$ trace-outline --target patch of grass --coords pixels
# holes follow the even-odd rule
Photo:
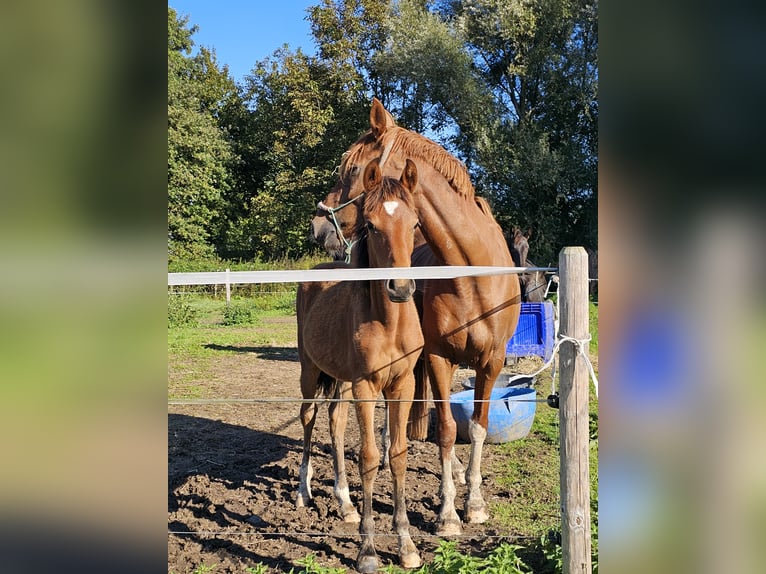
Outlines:
[[[173,385],[173,389],[169,391],[168,398],[171,399],[199,399],[204,398],[204,390],[202,385],[178,383]]]
[[[598,326],[598,306],[591,301],[589,304],[589,328],[591,336],[590,347],[590,353],[593,354],[598,355],[598,351],[599,347],[598,342],[599,341],[598,334],[599,333]]]
[[[263,316],[271,316],[292,315],[296,314],[295,306],[296,298],[296,291],[282,291],[270,293],[265,293],[253,299],[255,307]]]
[[[436,550],[433,561],[415,570],[405,570],[395,565],[389,565],[381,570],[390,574],[402,574],[406,572],[410,574],[472,574],[476,573],[499,574],[527,574],[535,571],[522,557],[523,547],[518,545],[503,543],[491,551],[484,557],[473,556],[461,553],[457,548],[457,541],[441,541],[439,546]]]
[[[297,574],[342,574],[347,571],[343,568],[324,567],[319,564],[314,554],[310,554],[305,557],[296,561],[296,565],[304,567]]]
[[[269,347],[294,347],[297,343],[297,329],[292,298],[287,305],[286,299],[276,295],[270,303],[236,300],[237,304],[247,305],[248,324],[243,322],[224,326],[225,301],[217,300],[207,296],[197,294],[183,296],[186,304],[196,309],[199,320],[196,324],[168,325],[168,397],[174,399],[205,398],[206,386],[214,362],[224,354],[232,354],[248,348]]]
[[[529,434],[526,438],[495,446],[502,462],[497,462],[493,468],[496,484],[507,491],[507,498],[491,504],[492,525],[504,534],[528,537],[537,537],[560,525],[559,478],[559,414],[557,410],[549,407],[544,403],[538,403],[534,421]],[[538,397],[546,397],[550,391],[550,371],[544,371],[537,379]]]

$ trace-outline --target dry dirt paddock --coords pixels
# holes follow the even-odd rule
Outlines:
[[[261,562],[273,571],[290,571],[298,560],[313,552],[324,567],[341,567],[353,572],[358,542],[357,525],[341,523],[332,491],[333,479],[329,445],[327,407],[321,407],[315,429],[313,505],[307,508],[294,507],[302,445],[302,432],[297,403],[256,404],[168,405],[168,572],[191,573],[202,565],[215,567],[213,572],[243,572]],[[207,369],[204,396],[232,398],[274,397],[299,398],[297,349],[293,347],[223,347]],[[424,560],[430,560],[440,540],[433,535],[438,502],[439,468],[436,445],[432,442],[411,441],[409,450],[407,484],[408,510],[412,534]],[[392,503],[390,474],[386,468],[377,475],[375,503],[376,543],[382,564],[397,563],[396,539],[391,530]],[[466,525],[460,547],[464,551],[493,547],[512,533],[495,531],[491,525]],[[501,455],[493,444],[484,449],[484,491],[487,502],[512,499],[513,493],[497,486],[491,470]],[[346,439],[346,457],[353,500],[361,489],[356,461],[360,436],[352,409]],[[459,369],[452,386],[456,392],[472,371]],[[460,460],[467,460],[468,445],[459,443],[456,448]],[[465,487],[458,485],[458,506],[461,510]],[[170,389],[181,375],[170,368]],[[381,405],[376,411],[380,423],[384,411]]]

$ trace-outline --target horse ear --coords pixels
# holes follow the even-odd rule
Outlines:
[[[523,235],[528,240],[531,238],[532,234],[532,229],[530,228],[529,227]]]
[[[392,115],[386,110],[381,102],[374,96],[370,113],[370,127],[373,135],[376,139],[383,135],[387,129],[396,125]]]
[[[379,184],[382,176],[378,159],[371,160],[366,167],[363,178],[364,187],[365,191],[369,191]]]
[[[408,158],[404,169],[401,175],[400,180],[401,184],[411,193],[414,193],[418,180],[418,176],[416,164]]]

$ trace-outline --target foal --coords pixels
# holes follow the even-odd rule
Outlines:
[[[391,440],[389,463],[393,480],[394,526],[398,536],[400,562],[406,568],[415,568],[421,564],[418,552],[410,537],[405,504],[405,479],[407,450],[406,427],[414,391],[413,368],[424,344],[418,315],[412,296],[416,286],[413,280],[391,279],[362,282],[314,282],[301,284],[297,297],[298,348],[301,365],[301,388],[304,399],[314,399],[321,393],[338,397],[347,393],[348,384],[333,381],[350,381],[361,435],[361,448],[359,463],[363,494],[361,527],[362,541],[357,560],[357,571],[364,573],[377,571],[378,561],[373,542],[374,526],[372,512],[373,487],[380,460],[374,432],[374,403],[381,393],[389,400],[388,411]],[[368,267],[410,267],[417,217],[412,207],[417,181],[415,164],[407,164],[400,181],[382,177],[378,160],[372,160],[364,170],[363,233],[355,252],[366,255]],[[301,408],[301,421],[304,427],[304,446],[297,505],[301,506],[310,500],[311,462],[311,431],[317,414],[314,402],[305,402]],[[336,490],[344,518],[353,519],[346,483],[338,485],[338,471],[343,468],[343,454],[335,440],[343,431],[332,427],[337,422],[344,427],[346,422],[333,420],[341,410],[336,408],[331,418],[336,479]],[[345,266],[341,262],[324,266]]]

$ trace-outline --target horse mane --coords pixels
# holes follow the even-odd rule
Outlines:
[[[475,197],[475,191],[470,179],[465,165],[434,141],[419,134],[398,126],[387,129],[383,136],[381,143],[384,147],[391,144],[390,153],[400,152],[405,156],[423,161],[431,166],[444,177],[455,192],[462,196],[469,197]],[[360,137],[344,155],[341,165],[341,176],[346,177],[349,166],[359,163],[365,145],[374,143],[375,139],[370,130]]]
[[[495,219],[490,206],[487,200],[480,196],[474,196],[473,198],[475,202],[480,210],[487,218],[492,224],[494,224],[501,233],[502,235],[502,228]]]

